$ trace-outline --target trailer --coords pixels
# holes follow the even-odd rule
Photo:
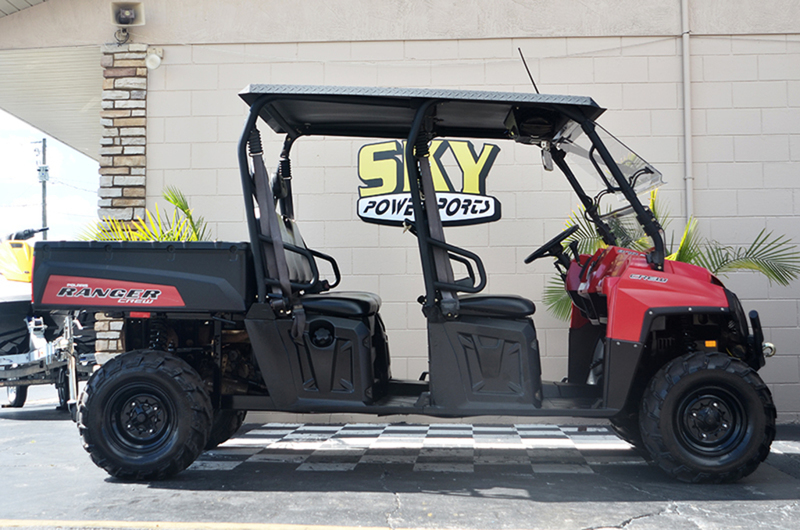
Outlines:
[[[28,386],[51,384],[55,386],[59,400],[58,409],[67,410],[69,400],[77,401],[77,382],[88,380],[94,365],[94,314],[74,309],[37,312],[32,308],[31,276],[33,249],[26,241],[42,230],[24,230],[13,234],[0,241],[0,388],[5,388],[6,398],[3,407],[20,408],[26,403]]]

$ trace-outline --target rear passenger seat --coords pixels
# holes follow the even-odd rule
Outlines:
[[[292,245],[304,250],[309,250],[302,237],[295,221],[287,217],[279,215],[279,223],[282,239],[285,245],[285,252],[290,281],[294,284],[312,285],[306,289],[292,287],[294,293],[303,292],[298,298],[306,312],[345,317],[365,317],[374,315],[380,310],[381,300],[377,294],[369,292],[351,291],[327,291],[331,288],[328,282],[318,278],[316,284],[312,265],[309,260],[315,257],[289,249],[285,244]],[[323,255],[334,264],[335,260],[331,256]]]

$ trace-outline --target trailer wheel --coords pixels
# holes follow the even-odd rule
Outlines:
[[[751,474],[768,455],[775,432],[776,410],[769,390],[757,373],[744,363],[721,353],[692,353],[673,360],[666,365],[652,378],[641,403],[640,428],[644,444],[656,464],[668,474],[684,482],[732,482]]]
[[[11,408],[22,408],[27,398],[28,386],[22,385],[24,386],[12,386],[6,387],[7,397],[7,402],[5,406]]]
[[[69,380],[67,368],[59,368],[57,373],[55,387],[56,387],[59,403],[57,410],[66,411],[68,410],[69,393]]]
[[[143,481],[160,480],[175,475],[189,466],[203,450],[210,430],[212,410],[210,399],[197,372],[184,361],[165,352],[148,350],[129,352],[107,362],[90,378],[80,398],[78,424],[84,446],[94,463],[119,479]]]
[[[244,422],[246,415],[246,411],[224,410],[217,410],[215,412],[208,440],[205,446],[205,450],[211,450],[229,439],[240,429]]]

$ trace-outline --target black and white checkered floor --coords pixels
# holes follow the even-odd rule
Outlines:
[[[203,453],[189,469],[223,471],[232,470],[243,464],[268,465],[290,465],[295,471],[351,471],[363,465],[401,466],[421,472],[473,472],[498,467],[508,471],[530,473],[594,473],[597,467],[615,464],[646,465],[646,460],[605,426],[560,427],[553,425],[512,425],[490,426],[459,424],[414,425],[410,424],[357,424],[335,425],[285,424],[270,423],[238,434],[214,450]]]

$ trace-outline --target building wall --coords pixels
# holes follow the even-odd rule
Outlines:
[[[246,239],[235,153],[246,107],[234,94],[251,82],[306,84],[407,86],[522,91],[533,90],[516,52],[521,47],[541,92],[589,95],[609,111],[598,121],[662,171],[668,184],[660,191],[673,216],[672,229],[682,229],[683,203],[682,103],[680,41],[679,37],[595,37],[165,46],[163,66],[150,74],[148,108],[148,204],[154,204],[164,185],[176,185],[192,193],[192,206],[208,218],[218,239]],[[800,154],[800,36],[741,35],[692,37],[692,85],[694,138],[695,210],[702,234],[726,244],[750,243],[763,228],[800,240],[800,184],[797,178]],[[364,140],[299,140],[293,152],[297,216],[308,244],[336,256],[345,278],[342,288],[377,291],[385,301],[382,311],[389,330],[395,376],[416,378],[426,367],[425,323],[415,298],[424,291],[415,240],[400,229],[365,224],[356,217],[358,179],[357,153]],[[536,148],[500,143],[501,151],[487,181],[487,191],[503,202],[503,220],[489,225],[447,229],[448,240],[477,252],[487,263],[490,293],[520,293],[537,301],[552,270],[546,259],[526,267],[521,260],[560,229],[578,202],[561,176],[541,171]],[[783,416],[800,413],[800,368],[795,346],[798,342],[798,285],[779,287],[753,273],[730,274],[728,284],[742,295],[746,309],[756,308],[779,351],[762,372],[772,387]],[[566,374],[566,326],[552,318],[540,304],[535,320],[542,341],[544,377],[557,380]],[[268,130],[267,164],[276,163],[281,140]]]
[[[147,25],[133,30],[133,42],[164,47],[164,64],[149,74],[147,109],[147,203],[152,208],[165,185],[176,185],[189,195],[193,208],[210,221],[215,237],[236,240],[246,238],[235,151],[246,108],[235,94],[248,83],[414,86],[528,91],[532,89],[516,52],[520,47],[542,92],[589,95],[609,110],[599,121],[662,171],[668,183],[661,192],[673,215],[672,229],[679,229],[683,213],[683,143],[680,0],[616,0],[545,2],[450,0],[288,0],[221,2],[206,0],[148,0]],[[726,244],[748,243],[764,228],[800,240],[800,186],[797,175],[800,153],[800,5],[794,0],[761,3],[750,0],[690,0],[692,102],[695,212],[703,234]],[[328,139],[299,141],[293,155],[298,216],[308,244],[335,255],[345,276],[343,288],[374,290],[384,298],[383,313],[390,329],[394,375],[413,378],[426,368],[424,320],[414,299],[424,291],[413,237],[397,229],[364,224],[354,215],[358,185],[356,158],[361,142]],[[493,224],[447,231],[448,240],[476,251],[485,259],[492,293],[519,293],[538,301],[552,266],[544,261],[525,267],[521,259],[559,230],[576,203],[562,177],[540,171],[537,149],[501,144],[501,154],[490,174],[486,188],[503,202],[503,220]],[[800,323],[799,318],[800,282],[781,288],[754,274],[735,273],[726,280],[747,307],[760,310],[768,339],[778,344],[778,353],[761,372],[772,388],[782,419],[800,420]],[[96,0],[53,0],[0,19],[0,49],[95,45],[110,41],[115,28],[107,21],[107,3]],[[558,380],[566,371],[566,326],[549,316],[541,304],[535,318],[543,348],[545,377]],[[279,139],[267,134],[267,164],[277,159]]]

